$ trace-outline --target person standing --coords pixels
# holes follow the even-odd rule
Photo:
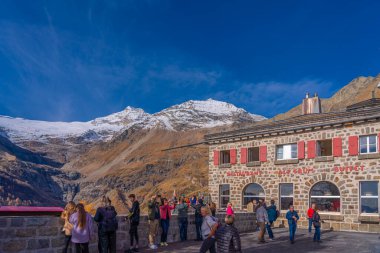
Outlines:
[[[272,229],[272,225],[277,218],[278,214],[277,208],[274,200],[271,200],[271,205],[267,208],[268,220],[269,221],[266,225],[266,229],[267,229],[270,240],[274,240],[274,237]]]
[[[215,240],[215,234],[217,230],[219,225],[218,220],[214,217],[211,216],[211,212],[208,206],[202,206],[201,209],[201,214],[203,217],[203,221],[201,226],[201,230],[203,241],[203,242],[200,249],[200,253],[205,253],[208,251],[211,253],[216,253]]]
[[[128,216],[130,223],[130,228],[129,232],[130,236],[130,247],[129,251],[130,253],[139,251],[139,244],[138,229],[140,218],[140,206],[134,194],[130,194],[128,197],[131,204],[128,204],[129,215]],[[134,239],[136,242],[135,246],[134,244]]]
[[[80,203],[81,204],[77,204],[75,213],[71,215],[69,221],[73,226],[71,242],[75,244],[75,253],[89,253],[89,242],[92,236],[93,222],[91,215],[86,212],[84,208],[84,205]]]
[[[320,237],[321,235],[321,222],[322,222],[319,214],[318,211],[317,207],[315,207],[312,219],[312,222],[315,229],[314,238],[313,236],[313,241],[316,242],[320,243],[321,241]]]
[[[160,211],[159,204],[157,201],[158,197],[154,195],[148,203],[148,213],[149,233],[149,244],[150,249],[157,249],[156,240],[156,236],[157,236],[160,219]]]
[[[315,208],[316,208],[316,204],[314,203],[313,202],[310,208],[309,208],[307,212],[308,220],[308,232],[311,233],[312,231],[312,220]]]
[[[74,202],[73,201],[69,201],[71,202],[68,202],[64,209],[64,210],[61,215],[61,219],[65,220],[64,221],[63,231],[65,234],[65,241],[63,251],[63,253],[67,253],[69,245],[71,240],[72,234],[73,225],[69,222],[69,220],[72,214],[75,213],[76,207]]]
[[[175,209],[178,214],[178,221],[180,233],[180,239],[181,241],[185,241],[187,240],[187,236],[188,218],[188,206],[184,201],[183,197],[182,196],[179,200],[179,204],[175,207],[177,208]]]
[[[203,222],[203,217],[201,213],[201,208],[204,207],[203,200],[201,199],[199,199],[197,204],[192,206],[195,210],[195,216],[196,234],[197,236],[196,241],[202,241],[201,227]]]
[[[103,196],[102,201],[102,206],[97,209],[94,219],[98,223],[99,247],[101,253],[116,253],[116,232],[118,228],[117,213],[115,209],[111,204],[111,200],[107,197]]]
[[[190,199],[190,204],[192,205],[196,205],[197,203],[197,199],[196,195],[193,195]]]
[[[294,207],[295,206],[291,205],[289,206],[289,210],[286,215],[286,219],[288,220],[290,239],[290,241],[293,245],[295,241],[295,234],[297,227],[297,223],[299,219],[299,217],[297,213],[294,209]]]
[[[230,201],[227,205],[226,211],[226,215],[233,216],[234,216],[234,211],[232,205],[232,204]]]
[[[265,225],[269,222],[268,217],[267,211],[265,207],[265,203],[264,201],[260,201],[258,205],[258,207],[256,211],[256,215],[257,223],[260,228],[260,230],[258,236],[258,243],[265,243],[264,235],[265,233]]]
[[[213,217],[216,217],[216,204],[213,202],[211,202],[210,205],[210,209]]]
[[[252,200],[248,202],[247,207],[247,213],[253,213],[254,211],[253,201]]]
[[[172,210],[176,207],[172,204],[169,205],[168,199],[164,198],[161,206],[160,207],[160,220],[162,231],[161,237],[161,241],[160,245],[163,246],[168,246],[167,239],[168,232],[170,224],[171,214],[171,210]]]
[[[216,234],[217,250],[218,253],[241,253],[241,242],[240,238],[239,233],[236,227],[233,226],[234,218],[233,216],[228,216],[228,214],[225,218],[225,225],[217,230]]]

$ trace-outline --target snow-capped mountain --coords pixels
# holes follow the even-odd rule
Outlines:
[[[195,101],[191,100],[187,102],[167,108],[153,115],[165,128],[177,131],[201,128],[208,128],[225,125],[228,125],[239,122],[255,122],[267,119],[264,117],[259,115],[251,114],[246,111],[231,104],[224,102],[209,99],[205,101]]]
[[[0,133],[6,136],[16,143],[33,140],[42,142],[46,140],[55,138],[64,139],[81,137],[88,141],[101,140],[108,140],[118,133],[133,126],[138,126],[142,128],[164,128],[169,130],[178,131],[201,128],[207,128],[243,122],[254,122],[264,120],[265,117],[249,113],[243,109],[238,108],[231,104],[210,99],[203,101],[190,101],[165,109],[160,112],[154,114],[150,114],[141,109],[129,107],[122,111],[86,122],[52,122],[22,119],[5,116],[0,116]]]

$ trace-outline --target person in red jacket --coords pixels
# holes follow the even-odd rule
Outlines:
[[[160,245],[163,246],[168,246],[167,242],[167,238],[170,222],[169,224],[171,217],[171,212],[174,208],[175,210],[175,205],[171,203],[170,206],[168,201],[165,197],[162,201],[162,205],[160,207],[160,219],[162,230],[161,238],[161,242]]]
[[[311,207],[308,209],[307,214],[309,223],[308,224],[308,230],[310,234],[312,230],[313,219],[313,216],[316,205],[315,203],[312,203]]]

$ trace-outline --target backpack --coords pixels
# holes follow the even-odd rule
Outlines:
[[[216,222],[217,226],[216,230],[215,231],[214,237],[216,237],[216,231],[218,231],[221,226],[221,224],[218,218],[214,217],[215,216],[210,216],[213,221]],[[211,231],[212,229],[212,227],[208,224],[207,220],[206,223],[210,229]]]
[[[118,228],[118,222],[116,216],[116,212],[114,208],[115,207],[107,207],[103,209],[103,219],[101,223],[102,226],[101,227],[102,231],[107,232],[113,232],[117,230]]]

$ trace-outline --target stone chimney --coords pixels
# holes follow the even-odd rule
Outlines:
[[[304,100],[303,98],[302,109],[302,113],[303,115],[310,114],[320,113],[322,112],[321,107],[321,101],[316,92],[314,96],[315,97],[310,97],[309,93],[306,93],[306,96]]]

